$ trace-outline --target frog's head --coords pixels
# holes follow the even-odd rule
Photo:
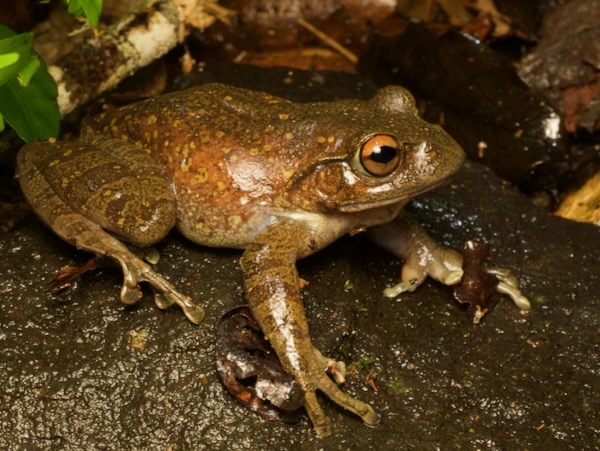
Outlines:
[[[327,124],[327,131],[331,137],[324,144],[315,159],[293,182],[290,192],[292,202],[298,206],[332,212],[351,213],[389,205],[403,204],[415,196],[443,184],[459,169],[465,159],[463,150],[441,127],[426,122],[419,118],[414,99],[409,92],[399,86],[389,86],[382,89],[369,101],[348,101],[332,102],[328,108],[315,103],[315,115],[321,124]]]

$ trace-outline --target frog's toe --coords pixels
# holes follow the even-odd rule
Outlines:
[[[327,372],[332,376],[334,380],[337,384],[341,384],[345,383],[345,377],[347,368],[345,363],[341,361],[335,361],[330,359],[327,368]]]
[[[155,302],[158,307],[165,310],[175,304],[179,305],[188,319],[195,324],[201,323],[205,315],[204,309],[196,304],[187,296],[180,293],[162,276],[151,268],[149,265],[138,258],[130,252],[122,253],[116,257],[122,267],[124,275],[124,281],[121,293],[121,301],[126,304],[134,304],[141,298],[142,292],[139,286],[139,282],[146,282],[150,284],[155,294]]]
[[[386,288],[383,292],[386,297],[393,298],[405,292],[412,292],[424,282],[427,276],[427,268],[416,262],[412,261],[412,259],[407,259],[402,267],[401,280],[399,283],[393,286]]]
[[[379,424],[380,417],[371,406],[355,399],[340,390],[325,376],[333,386],[333,390],[330,385],[327,389],[320,384],[318,388],[331,399],[339,405],[354,413],[360,417],[366,425],[373,427]],[[330,421],[319,405],[317,399],[315,391],[305,393],[305,407],[316,434],[319,437],[327,437],[332,435],[332,430]]]
[[[456,252],[450,249],[439,246],[426,261],[426,263],[422,264],[426,275],[444,284],[449,286],[457,284],[461,281],[464,274],[462,267],[462,257]],[[403,280],[406,280],[403,270]]]
[[[461,255],[454,251],[442,246],[432,246],[428,247],[423,247],[407,253],[402,267],[401,278],[401,282],[384,290],[384,295],[391,298],[395,297],[405,292],[412,292],[424,282],[428,276],[446,285],[454,285],[460,282],[464,273],[462,269],[462,259]]]
[[[394,298],[401,294],[405,292],[411,292],[415,290],[419,286],[415,280],[405,282],[401,282],[393,286],[385,288],[382,293],[387,297]]]
[[[154,295],[155,305],[162,310],[166,310],[168,309],[175,304],[175,301],[170,298],[163,293],[155,290]]]
[[[120,297],[121,303],[128,305],[132,305],[136,303],[141,299],[142,295],[142,291],[138,284],[128,284],[126,281],[121,288]]]
[[[335,403],[359,416],[367,425],[374,426],[378,424],[380,420],[379,416],[370,405],[352,397],[343,391],[323,372],[318,375],[315,382],[318,389],[331,399]]]
[[[519,284],[518,280],[510,270],[502,268],[491,268],[486,271],[495,276],[499,282],[497,287],[497,291],[507,295],[511,298],[518,308],[524,311],[527,311],[531,309],[531,304],[527,297],[522,294],[519,288]]]
[[[371,406],[352,397],[340,389],[337,384],[345,382],[346,364],[323,356],[319,350],[313,347],[315,358],[315,365],[308,375],[310,383],[303,388],[305,393],[304,405],[316,433],[320,437],[325,437],[331,435],[331,426],[328,418],[318,403],[316,391],[320,391],[338,405],[359,416],[369,427],[379,424],[380,418]],[[328,375],[334,378],[335,383]]]
[[[381,419],[379,414],[377,414],[373,408],[369,405],[367,403],[366,408],[366,409],[363,415],[361,415],[361,418],[365,424],[372,427],[377,426],[380,422]]]
[[[205,312],[203,308],[195,303],[188,297],[178,292],[169,292],[169,293],[157,291],[155,289],[155,303],[157,307],[163,310],[167,310],[175,304],[179,305],[186,316],[193,324],[200,324],[204,318]]]
[[[187,296],[183,296],[182,303],[177,302],[186,316],[192,323],[197,325],[201,323],[205,317],[205,313],[204,309],[200,306],[196,304]]]
[[[331,422],[325,413],[319,405],[315,391],[309,391],[305,393],[305,401],[304,406],[313,426],[313,428],[317,436],[321,438],[332,436]]]
[[[121,266],[122,266],[124,275],[124,279],[122,287],[120,293],[120,299],[122,303],[128,305],[132,305],[136,303],[141,299],[142,295],[142,291],[139,285],[138,279],[135,273],[129,270],[129,266],[122,262]]]
[[[346,368],[346,364],[342,361],[338,361],[324,356],[318,349],[314,348],[316,359],[320,366],[326,370],[333,378],[336,383],[341,384],[345,383]]]
[[[440,276],[438,280],[444,284],[449,286],[458,284],[461,281],[464,274],[463,270],[457,270],[453,271],[447,271],[443,273],[444,274]]]

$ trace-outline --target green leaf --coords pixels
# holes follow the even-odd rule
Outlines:
[[[16,78],[11,80],[0,87],[0,113],[4,115],[5,121],[10,124],[20,137],[27,142],[37,139],[45,139],[58,136],[60,121],[60,115],[55,100],[57,92],[55,83],[44,66],[34,74],[26,88],[21,86]]]
[[[23,86],[27,86],[33,76],[41,65],[38,56],[33,56],[25,67],[19,71],[18,77],[19,83]]]
[[[10,29],[3,27],[7,30],[0,29],[0,56],[3,62],[0,66],[0,86],[16,76],[26,67],[32,64],[32,60],[37,59],[37,57],[31,48],[33,33],[26,33],[15,35]],[[8,32],[12,32],[14,34],[9,36]],[[29,78],[34,74],[30,73]]]
[[[9,33],[4,36],[0,35],[0,53],[8,53],[22,47],[27,48],[31,48],[32,38],[33,40],[33,32],[18,34],[18,35],[13,32],[11,34]],[[12,31],[7,27],[2,27],[7,30]]]
[[[30,40],[23,39],[23,35],[17,35],[10,28],[0,25],[0,49],[7,54],[13,53],[10,49],[19,48],[15,53],[20,54],[17,62],[0,69],[0,78],[4,78],[8,74],[12,75],[0,86],[0,132],[4,127],[4,120],[26,141],[58,136],[60,116],[56,103],[57,89],[54,81],[48,72],[46,67],[31,48]],[[20,48],[27,42],[29,42],[29,49]],[[32,35],[28,33],[24,35]]]
[[[84,14],[83,8],[82,8],[79,0],[65,0],[65,2],[68,6],[68,12],[73,15],[80,16]]]
[[[85,15],[88,21],[94,28],[98,27],[100,15],[102,10],[102,0],[65,0],[68,6],[68,11],[72,14],[78,16]]]
[[[0,54],[0,70],[13,64],[19,60],[19,54],[14,52],[12,53]]]

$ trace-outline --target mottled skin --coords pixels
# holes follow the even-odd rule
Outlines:
[[[127,303],[136,302],[141,295],[138,283],[145,280],[154,287],[161,308],[177,302],[192,321],[201,322],[204,311],[138,258],[122,241],[141,247],[155,244],[175,226],[190,240],[205,245],[246,249],[241,260],[248,303],[287,371],[291,372],[305,392],[305,407],[319,437],[331,434],[330,422],[317,401],[317,389],[373,426],[380,420],[371,407],[343,393],[325,372],[338,367],[312,347],[300,293],[301,284],[295,265],[297,260],[313,253],[345,234],[366,230],[372,239],[405,260],[401,282],[386,293],[393,296],[416,288],[428,275],[448,285],[460,281],[462,260],[459,253],[438,246],[400,211],[411,197],[445,183],[459,168],[464,158],[462,149],[440,128],[419,119],[412,97],[402,87],[384,87],[370,101],[354,100],[302,104],[294,103],[262,93],[210,83],[187,91],[166,95],[104,113],[87,122],[77,142],[35,143],[24,146],[18,157],[18,174],[24,193],[38,214],[57,234],[77,247],[116,259],[126,275],[120,299]],[[499,287],[526,308],[526,301],[508,276]],[[384,136],[383,153],[370,158],[367,141]]]

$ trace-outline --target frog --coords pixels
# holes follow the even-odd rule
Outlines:
[[[404,88],[392,85],[380,88],[370,99],[346,99],[318,102],[293,102],[268,93],[216,83],[209,83],[105,111],[84,121],[78,138],[70,141],[51,140],[28,143],[17,154],[17,176],[25,196],[35,212],[58,236],[80,249],[114,260],[125,274],[119,297],[124,304],[135,304],[142,296],[140,282],[150,284],[157,306],[165,309],[177,303],[189,320],[198,325],[204,317],[204,309],[141,258],[140,250],[156,244],[175,228],[190,241],[204,246],[242,249],[240,263],[246,300],[264,335],[274,349],[285,371],[291,374],[305,395],[303,403],[317,437],[332,435],[331,421],[318,400],[317,391],[358,417],[368,426],[376,426],[381,418],[371,405],[347,394],[338,383],[344,381],[344,364],[322,354],[312,343],[301,294],[303,283],[295,262],[322,249],[343,236],[364,232],[372,241],[403,260],[399,283],[384,292],[390,297],[415,290],[429,277],[446,285],[458,284],[463,274],[461,253],[437,244],[403,209],[413,197],[448,183],[466,159],[462,148],[439,126],[420,119],[414,97]],[[522,311],[531,307],[511,272],[497,271],[498,291],[509,295]]]

